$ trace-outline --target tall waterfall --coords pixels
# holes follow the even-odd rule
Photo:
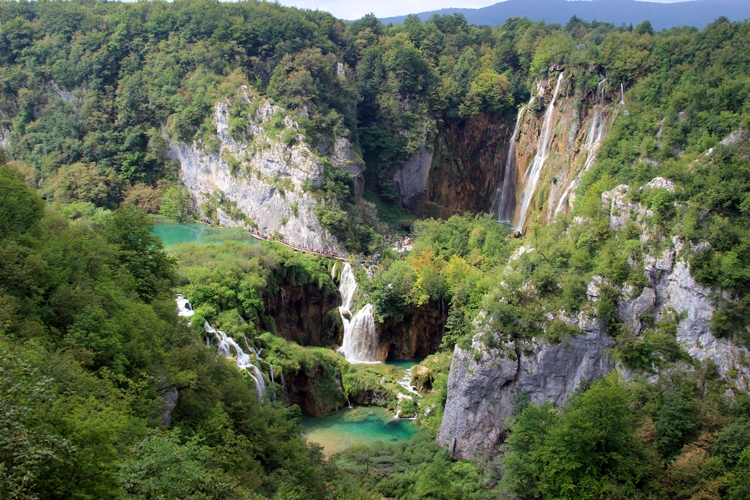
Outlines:
[[[508,154],[506,161],[502,186],[498,189],[495,202],[497,205],[497,221],[512,224],[516,203],[516,186],[518,174],[517,170],[516,151],[516,143],[521,122],[528,106],[520,107],[513,133],[509,141]]]
[[[548,157],[553,136],[552,132],[552,128],[555,106],[555,102],[559,94],[564,77],[564,73],[560,72],[552,99],[545,113],[542,128],[537,147],[537,152],[525,175],[526,179],[516,215],[516,222],[514,229],[520,231],[522,230],[526,219],[528,209],[537,187],[541,175],[542,169]]]
[[[603,78],[597,86],[596,99],[591,123],[584,148],[587,152],[586,160],[582,169],[570,183],[567,187],[558,201],[554,214],[556,216],[567,205],[570,192],[578,186],[583,176],[595,162],[597,153],[606,130],[607,121],[604,115],[604,110],[605,86],[606,78]]]
[[[253,380],[255,384],[257,397],[260,401],[264,398],[266,391],[265,381],[259,368],[252,361],[249,355],[229,336],[225,332],[215,329],[206,321],[204,324],[204,328],[207,333],[215,336],[218,342],[217,353],[225,357],[230,358],[234,357],[235,362],[240,369],[246,370],[248,374]],[[251,350],[256,356],[257,360],[261,362],[260,351]]]
[[[351,363],[368,363],[379,362],[376,356],[378,345],[378,339],[373,312],[373,306],[368,303],[355,314],[351,313],[354,306],[354,297],[357,287],[356,280],[351,265],[346,263],[341,274],[339,290],[342,297],[342,305],[338,308],[344,328],[343,342],[341,350],[347,360]]]

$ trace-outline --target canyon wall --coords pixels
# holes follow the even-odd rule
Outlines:
[[[494,212],[499,218],[499,207],[504,203],[517,207],[525,190],[530,169],[541,149],[546,114],[553,101],[557,79],[539,81],[531,103],[522,106],[518,128],[513,134],[518,116],[481,113],[467,120],[448,120],[437,128],[442,130],[434,137],[428,137],[425,129],[422,148],[394,174],[394,184],[401,197],[402,205],[413,213],[425,217],[446,217],[459,213]],[[532,193],[526,220],[550,223],[557,213],[570,211],[582,173],[589,168],[619,109],[615,101],[620,97],[615,90],[609,91],[604,81],[597,89],[575,90],[571,81],[563,76],[558,95],[548,121],[548,150]],[[504,192],[514,198],[511,202],[502,199],[504,183],[513,186]]]
[[[609,350],[615,342],[606,332],[606,322],[582,313],[575,318],[563,318],[567,323],[577,325],[583,333],[556,344],[545,340],[515,341],[493,331],[481,331],[475,335],[470,349],[455,348],[448,384],[448,396],[438,442],[449,447],[455,458],[472,458],[482,450],[495,451],[504,440],[509,426],[509,420],[522,400],[538,404],[548,400],[559,407],[565,405],[574,391],[616,369],[627,379],[642,373],[613,363]],[[650,248],[649,242],[659,242],[660,254],[652,255],[645,251],[640,258],[631,260],[629,266],[642,269],[648,284],[639,289],[627,286],[618,288],[617,318],[626,326],[629,335],[639,336],[645,332],[643,317],[650,315],[655,322],[672,317],[676,320],[676,340],[692,359],[701,362],[709,360],[715,365],[720,376],[740,389],[747,390],[750,386],[750,352],[727,339],[717,338],[709,328],[715,308],[711,299],[714,291],[697,283],[692,276],[683,251],[689,244],[676,237],[667,242],[650,222],[653,212],[630,200],[628,186],[622,185],[602,195],[603,208],[609,211],[610,230],[619,231],[634,223],[640,230],[644,250]],[[587,288],[588,306],[582,310],[595,311],[603,285],[614,286],[595,275]],[[657,178],[646,185],[645,189],[675,189],[668,180]],[[658,373],[647,372],[648,377],[658,377]]]
[[[230,102],[223,101],[216,104],[213,118],[218,146],[213,149],[205,144],[177,142],[168,147],[168,156],[180,163],[180,178],[198,205],[215,204],[218,221],[222,224],[255,228],[266,234],[277,233],[287,241],[294,244],[345,253],[334,236],[321,226],[314,211],[317,201],[310,192],[311,188],[320,187],[324,179],[322,159],[309,147],[304,136],[299,133],[299,125],[279,107],[259,98],[252,99],[246,94],[236,97],[257,108],[247,120],[247,127],[238,133],[230,130]],[[354,160],[347,141],[339,140],[334,145],[332,162],[361,173],[361,166]]]

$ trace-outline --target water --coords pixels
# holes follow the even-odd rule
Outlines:
[[[514,227],[515,230],[522,231],[524,226],[528,209],[537,187],[543,167],[549,155],[553,135],[552,132],[552,123],[554,115],[555,103],[560,91],[561,85],[564,77],[564,73],[560,73],[554,92],[552,99],[546,111],[537,147],[537,152],[533,160],[526,173],[527,178],[521,198],[516,215],[517,221]]]
[[[416,358],[407,360],[403,359],[389,360],[383,363],[387,366],[392,366],[399,370],[409,370],[424,360],[424,358]]]
[[[180,294],[176,294],[176,300],[178,311],[178,316],[183,317],[192,317],[195,313],[189,301],[185,297]]]
[[[570,192],[578,186],[583,176],[590,168],[596,160],[596,156],[606,131],[607,120],[604,114],[604,109],[605,87],[606,78],[603,78],[597,86],[597,90],[591,125],[589,130],[585,147],[587,153],[587,157],[583,168],[570,183],[558,201],[554,214],[555,216],[562,211],[565,206],[570,204],[568,200]]]
[[[247,230],[239,228],[228,228],[214,227],[196,224],[178,224],[158,223],[154,225],[153,234],[159,237],[165,247],[186,243],[219,243],[223,241],[230,240],[240,241],[253,243],[257,241],[248,234]]]
[[[343,340],[341,350],[346,360],[352,363],[375,363],[380,361],[376,357],[379,341],[375,324],[372,304],[367,304],[354,314],[352,312],[355,306],[354,297],[357,287],[356,280],[351,265],[346,263],[341,274],[339,290],[342,297],[342,304],[339,309],[344,331]]]
[[[393,442],[409,440],[419,431],[412,420],[395,420],[387,410],[375,407],[358,407],[353,409],[344,409],[321,418],[311,417],[302,417],[301,422],[307,440],[322,446],[324,454],[328,456],[345,451],[357,445],[371,445],[378,441]]]
[[[217,353],[228,358],[233,358],[240,369],[246,370],[248,374],[254,381],[256,388],[256,395],[260,401],[264,398],[266,391],[265,381],[260,370],[252,361],[250,357],[236,342],[233,338],[228,336],[225,332],[215,329],[206,321],[204,324],[204,328],[207,333],[215,336],[218,342]],[[255,354],[258,361],[261,361],[260,352],[253,349],[249,349]]]
[[[497,221],[511,224],[513,220],[516,204],[516,187],[518,175],[516,156],[516,143],[518,136],[519,128],[528,105],[520,108],[513,133],[509,141],[508,153],[504,172],[503,183],[501,187],[498,191],[496,200],[497,206]],[[534,98],[532,97],[529,103],[530,105]]]

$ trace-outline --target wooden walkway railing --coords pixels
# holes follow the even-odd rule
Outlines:
[[[279,243],[296,252],[322,256],[343,262],[349,262],[349,257],[338,255],[333,252],[322,250],[324,251],[306,249],[292,244],[280,239],[270,238],[265,238],[255,232],[251,231],[250,234],[254,239],[261,241],[265,241]]]

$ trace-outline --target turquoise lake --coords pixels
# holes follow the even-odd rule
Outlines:
[[[214,227],[197,224],[186,224],[156,223],[152,232],[162,240],[164,247],[168,247],[179,244],[188,243],[216,243],[229,240],[249,242],[252,243],[258,241],[248,235],[247,230],[239,228],[230,228]]]
[[[316,443],[323,447],[324,454],[328,456],[345,451],[357,445],[371,445],[378,441],[393,442],[409,440],[419,431],[412,420],[397,420],[391,413],[384,409],[376,407],[357,407],[352,409],[343,409],[321,418],[311,417],[303,417],[301,423],[304,430],[304,434],[308,441]]]
[[[369,445],[379,441],[394,442],[412,439],[418,430],[412,420],[398,420],[387,410],[377,407],[358,407],[352,409],[346,408],[321,418],[302,416],[301,424],[307,439],[322,446],[327,456],[345,451],[357,445]],[[248,235],[246,230],[235,228],[222,228],[197,224],[155,223],[153,233],[161,239],[165,248],[186,243],[216,243],[229,240],[254,243],[258,241]],[[402,372],[417,364],[421,360],[393,360],[383,364]]]

